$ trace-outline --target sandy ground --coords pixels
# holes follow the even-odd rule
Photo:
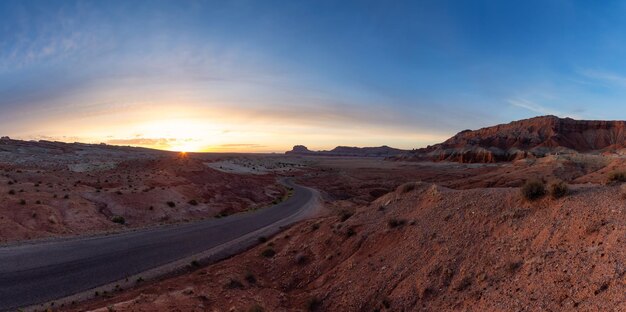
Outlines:
[[[68,310],[125,311],[429,311],[619,311],[626,304],[623,294],[626,289],[626,259],[624,238],[626,234],[626,203],[623,188],[618,184],[605,184],[609,174],[626,168],[623,158],[592,155],[572,155],[491,165],[469,165],[454,163],[402,163],[371,159],[309,158],[308,166],[297,175],[300,182],[320,189],[330,212],[326,215],[300,223],[271,238],[239,256],[175,277],[142,285],[81,304]],[[528,201],[521,196],[519,186],[527,179],[564,180],[570,182],[570,192],[565,198],[555,199],[548,196],[536,201]]]
[[[563,311],[569,310],[594,311],[616,310],[624,305],[626,262],[624,237],[626,233],[624,199],[619,194],[619,186],[574,186],[571,195],[559,200],[547,198],[534,202],[523,201],[516,188],[454,190],[427,183],[415,183],[400,188],[359,209],[351,216],[328,216],[299,224],[242,255],[179,277],[141,286],[108,299],[101,299],[84,305],[76,310],[93,309],[127,311],[173,310],[184,311],[248,311],[261,308],[266,311],[341,311],[408,310],[533,311],[540,310]],[[268,248],[277,254],[268,258],[262,254]]]
[[[271,173],[294,174],[303,169],[306,168],[307,161],[300,158],[275,156],[243,156],[241,157],[234,157],[223,160],[209,162],[205,164],[213,169],[223,172],[238,174],[255,174],[259,175]]]
[[[256,175],[237,175],[214,170],[204,164],[218,160],[225,155],[181,155],[174,153],[146,151],[140,149],[64,144],[43,144],[27,142],[20,145],[0,145],[0,151],[5,154],[0,159],[0,243],[42,238],[127,230],[132,228],[218,217],[253,209],[263,208],[284,197],[287,190],[276,182],[278,177],[275,173]]]

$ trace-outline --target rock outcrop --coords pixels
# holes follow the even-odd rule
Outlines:
[[[357,147],[339,146],[329,151],[311,151],[306,146],[300,145],[295,145],[292,150],[285,153],[288,155],[295,155],[318,156],[340,156],[363,157],[390,157],[400,155],[409,151],[388,147],[390,146],[370,147]]]
[[[416,160],[454,161],[468,163],[488,163],[502,161],[509,161],[531,157],[542,157],[549,154],[574,153],[581,152],[602,152],[624,148],[626,144],[626,121],[599,121],[577,120],[552,116],[542,116],[475,130],[466,130],[460,132],[445,142],[410,152],[398,157],[399,159]]]

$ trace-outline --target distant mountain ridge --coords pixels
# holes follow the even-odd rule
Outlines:
[[[586,152],[601,152],[626,148],[626,121],[609,121],[575,120],[571,118],[561,118],[554,116],[541,116],[475,130],[464,130],[442,143],[415,150],[399,156],[398,159],[419,160],[451,161],[473,163],[485,163],[503,161],[510,161],[530,157],[541,157],[548,154]]]
[[[366,157],[387,157],[396,156],[407,152],[409,151],[389,147],[385,145],[378,147],[360,147],[338,146],[329,151],[312,151],[303,145],[295,145],[291,151],[288,151],[284,154],[291,155],[325,156],[343,156]]]

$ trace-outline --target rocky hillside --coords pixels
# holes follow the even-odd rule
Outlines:
[[[544,198],[535,202],[524,201],[516,188],[499,188],[454,190],[427,183],[409,183],[350,214],[333,215],[301,223],[244,254],[188,274],[156,283],[143,285],[110,298],[98,298],[71,311],[149,311],[164,310],[197,311],[229,310],[234,311],[622,311],[626,274],[624,245],[625,225],[619,186],[575,186],[569,196],[561,199]]]
[[[99,232],[117,231],[160,224],[184,222],[226,215],[263,207],[284,196],[286,190],[276,183],[276,175],[269,171],[262,174],[232,174],[206,165],[227,156],[223,154],[183,154],[132,147],[39,141],[13,140],[5,137],[0,139],[0,244],[15,241],[49,237],[82,235]]]
[[[626,121],[599,121],[577,120],[569,118],[559,118],[555,116],[542,116],[475,130],[466,130],[459,133],[442,143],[424,148],[402,155],[400,159],[469,162],[487,162],[508,161],[530,157],[542,157],[549,154],[555,154],[585,152],[601,152],[620,149],[626,147]]]
[[[329,151],[311,151],[306,146],[300,145],[295,145],[292,150],[285,153],[288,155],[297,155],[320,156],[342,156],[365,157],[389,157],[399,155],[407,152],[407,151],[386,146],[374,147],[357,147],[339,146]]]

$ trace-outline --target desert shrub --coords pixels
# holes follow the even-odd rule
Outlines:
[[[262,312],[264,311],[263,307],[258,304],[256,304],[252,306],[247,310],[250,312]]]
[[[239,281],[235,279],[230,279],[228,283],[226,284],[226,288],[231,289],[241,289],[243,288],[243,284]]]
[[[340,213],[340,218],[341,222],[343,222],[350,218],[353,214],[352,212],[346,210],[342,210]]]
[[[471,286],[472,284],[472,278],[468,276],[467,276],[463,278],[452,288],[456,291],[458,291],[460,292],[465,290]]]
[[[216,216],[215,214],[215,218],[219,218],[226,217],[230,214],[228,210],[228,208],[224,208],[226,209],[222,209]]]
[[[194,199],[193,199],[188,202],[188,203],[193,206],[197,206],[198,204],[198,202]]]
[[[276,253],[274,249],[270,247],[269,247],[265,249],[264,249],[261,254],[264,257],[269,258],[273,257]]]
[[[315,231],[319,229],[320,228],[320,224],[319,223],[315,223],[311,225],[311,231]]]
[[[382,304],[384,308],[389,309],[391,307],[391,303],[389,298],[385,298],[384,300],[383,298]]]
[[[416,189],[417,185],[417,183],[415,182],[409,182],[404,184],[403,184],[399,187],[400,193],[407,193]]]
[[[545,183],[541,181],[537,180],[530,180],[523,185],[521,189],[521,193],[524,198],[528,200],[536,200],[545,196],[546,190]]]
[[[255,276],[252,272],[248,271],[247,271],[244,278],[245,278],[246,281],[251,284],[255,284],[257,281],[256,277]]]
[[[307,300],[306,307],[307,311],[317,311],[321,306],[321,300],[316,297],[312,297]]]
[[[295,262],[300,265],[306,264],[308,262],[308,258],[306,254],[302,253],[298,253],[295,257]]]
[[[16,194],[15,190],[11,189],[13,190],[9,190],[8,194],[11,195],[15,195]]]
[[[167,201],[166,204],[170,207],[172,208],[176,206],[176,204],[172,201]]]
[[[26,205],[26,201],[23,199],[21,199],[19,203],[21,204],[19,205]]]
[[[623,183],[621,182],[626,182],[626,172],[621,171],[617,171],[609,174],[608,178],[608,182],[611,183],[616,182]]]
[[[388,225],[390,228],[394,228],[403,226],[406,224],[406,220],[402,219],[399,219],[393,218],[388,221]]]
[[[509,262],[506,266],[507,271],[510,273],[514,273],[516,272],[523,266],[523,262],[521,261],[511,261],[513,262]]]
[[[347,237],[351,237],[355,235],[356,233],[356,231],[351,227],[347,229],[346,234]]]
[[[113,215],[110,220],[115,223],[121,224],[125,224],[125,218],[121,216],[117,215]]]
[[[267,242],[268,238],[267,240],[267,237],[263,236],[260,236],[258,239],[258,240],[260,243],[264,243]]]
[[[568,186],[565,182],[561,181],[554,183],[550,185],[549,191],[551,196],[556,199],[566,196],[569,191],[569,187]]]

